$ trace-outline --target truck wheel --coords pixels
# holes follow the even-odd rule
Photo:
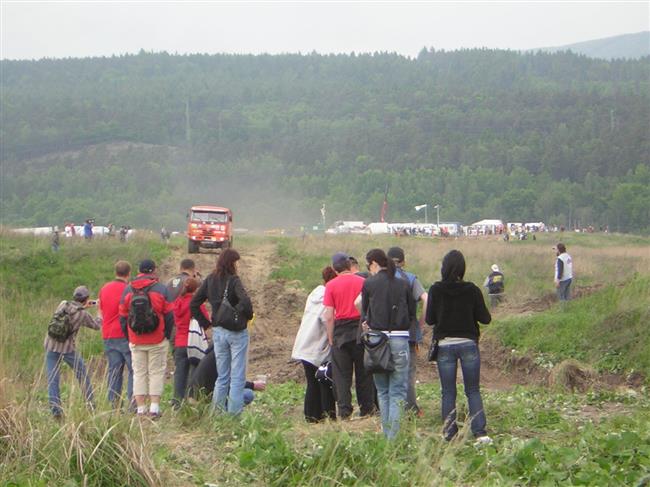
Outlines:
[[[199,251],[199,247],[198,243],[192,240],[188,240],[188,253],[192,254],[193,253],[198,253]]]

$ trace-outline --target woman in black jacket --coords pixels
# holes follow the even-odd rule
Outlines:
[[[215,391],[213,395],[213,405],[215,409],[233,414],[241,413],[244,403],[245,377],[249,339],[246,322],[253,317],[252,303],[237,274],[237,266],[240,256],[236,250],[229,248],[222,252],[218,259],[215,271],[204,281],[190,303],[192,315],[203,329],[214,325],[213,340],[214,344],[216,367],[219,372],[215,385]],[[238,322],[219,322],[218,311],[225,297],[238,314]],[[206,319],[199,307],[207,298],[212,308],[212,322]]]
[[[442,390],[442,406],[443,434],[446,440],[451,440],[458,432],[456,421],[456,383],[457,363],[460,362],[463,373],[464,388],[468,401],[472,432],[477,439],[477,443],[492,443],[486,432],[486,419],[480,392],[480,355],[478,345],[480,333],[478,323],[488,324],[491,320],[491,316],[485,304],[481,290],[473,283],[463,281],[465,270],[465,261],[461,251],[453,250],[444,256],[441,270],[442,280],[433,284],[429,290],[426,314],[426,322],[434,327],[434,338],[438,341],[439,347],[437,361]]]
[[[364,281],[361,295],[362,315],[366,317],[366,326],[380,338],[382,333],[387,337],[394,369],[390,372],[375,372],[373,376],[377,392],[383,432],[387,439],[393,439],[398,432],[401,413],[407,396],[409,364],[409,328],[416,319],[416,306],[407,281],[395,276],[396,270],[393,260],[388,258],[382,249],[371,249],[366,256],[367,265],[371,276]]]

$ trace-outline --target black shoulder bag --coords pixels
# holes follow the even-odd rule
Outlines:
[[[386,334],[380,331],[369,331],[362,334],[361,341],[364,347],[364,367],[367,372],[372,373],[389,373],[395,370],[390,347],[389,338]],[[389,315],[389,333],[392,329],[393,315],[398,306],[392,303]],[[370,306],[368,309],[368,321],[370,324]],[[390,279],[389,281],[389,295],[390,293]]]
[[[228,289],[232,278],[228,278],[226,283],[221,302],[215,316],[215,325],[231,331],[241,331],[245,329],[247,325],[247,321],[231,303],[228,298]]]

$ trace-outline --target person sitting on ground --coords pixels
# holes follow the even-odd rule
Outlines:
[[[488,292],[490,299],[490,303],[491,309],[494,309],[503,298],[505,291],[505,279],[497,264],[493,264],[491,267],[491,273],[486,278],[484,285]]]
[[[139,417],[147,414],[146,398],[150,398],[149,417],[155,420],[161,416],[160,400],[163,390],[167,358],[168,340],[174,325],[174,319],[171,304],[167,298],[166,288],[154,273],[156,269],[155,262],[147,258],[139,263],[140,273],[125,290],[120,302],[120,323],[125,336],[128,332],[129,346],[131,351],[134,380],[133,388]]]
[[[191,374],[188,386],[189,396],[195,399],[203,397],[210,399],[212,397],[218,376],[215,357],[214,347],[210,346],[204,358],[199,363]],[[243,401],[244,405],[248,405],[253,401],[255,396],[254,391],[264,391],[266,387],[266,381],[246,381],[243,394]]]
[[[324,307],[323,302],[325,290],[325,284],[336,277],[336,272],[331,266],[326,266],[322,271],[323,284],[319,285],[311,292],[307,298],[301,323],[294,344],[292,355],[292,359],[300,361],[303,365],[307,382],[304,401],[304,415],[307,422],[318,422],[326,418],[336,420],[335,399],[331,385],[318,381],[316,377],[316,372],[321,365],[330,360],[330,348],[323,318]]]
[[[480,392],[480,355],[478,345],[480,333],[478,322],[485,324],[491,323],[491,316],[485,304],[482,292],[475,284],[463,281],[466,266],[463,254],[457,250],[452,250],[446,254],[442,261],[441,272],[442,280],[434,283],[429,290],[425,322],[434,327],[434,337],[438,342],[437,368],[439,373],[442,391],[442,399],[441,403],[443,426],[443,437],[449,442],[458,434],[456,419],[456,389],[457,363],[460,362],[463,373],[464,390],[467,397],[469,408],[468,418],[471,422],[471,430],[477,440],[477,444],[492,443],[486,432],[486,418]]]
[[[175,363],[174,378],[174,398],[171,403],[175,409],[178,409],[186,396],[188,379],[191,373],[192,366],[188,353],[188,340],[191,317],[190,303],[196,290],[199,286],[199,281],[192,276],[184,280],[183,288],[180,295],[173,303],[174,320],[175,324],[174,349],[174,359]],[[201,311],[206,319],[210,319],[205,305],[201,305]]]
[[[94,394],[82,356],[76,351],[76,339],[79,329],[83,326],[96,330],[101,328],[101,318],[94,318],[85,310],[96,304],[89,300],[89,289],[85,286],[79,286],[74,291],[72,301],[62,301],[55,310],[55,318],[58,314],[58,333],[54,330],[51,323],[44,339],[44,346],[46,354],[46,366],[49,402],[51,411],[54,417],[58,419],[62,417],[63,411],[61,404],[59,383],[61,362],[64,362],[72,368],[81,387],[86,401],[90,408],[94,407]]]

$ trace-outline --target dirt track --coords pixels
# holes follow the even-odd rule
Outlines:
[[[284,382],[291,379],[300,380],[303,374],[302,367],[290,361],[290,357],[294,339],[298,329],[304,306],[306,295],[302,290],[288,287],[283,283],[269,278],[271,270],[269,265],[274,255],[275,248],[273,243],[266,242],[252,250],[238,249],[241,255],[239,273],[252,301],[256,317],[250,333],[248,378],[253,378],[259,374],[266,374],[271,382]],[[178,272],[178,263],[185,258],[192,258],[203,276],[207,276],[214,268],[218,254],[213,251],[203,251],[198,254],[188,254],[179,249],[173,251],[172,258],[161,265],[160,274],[163,282]]]

